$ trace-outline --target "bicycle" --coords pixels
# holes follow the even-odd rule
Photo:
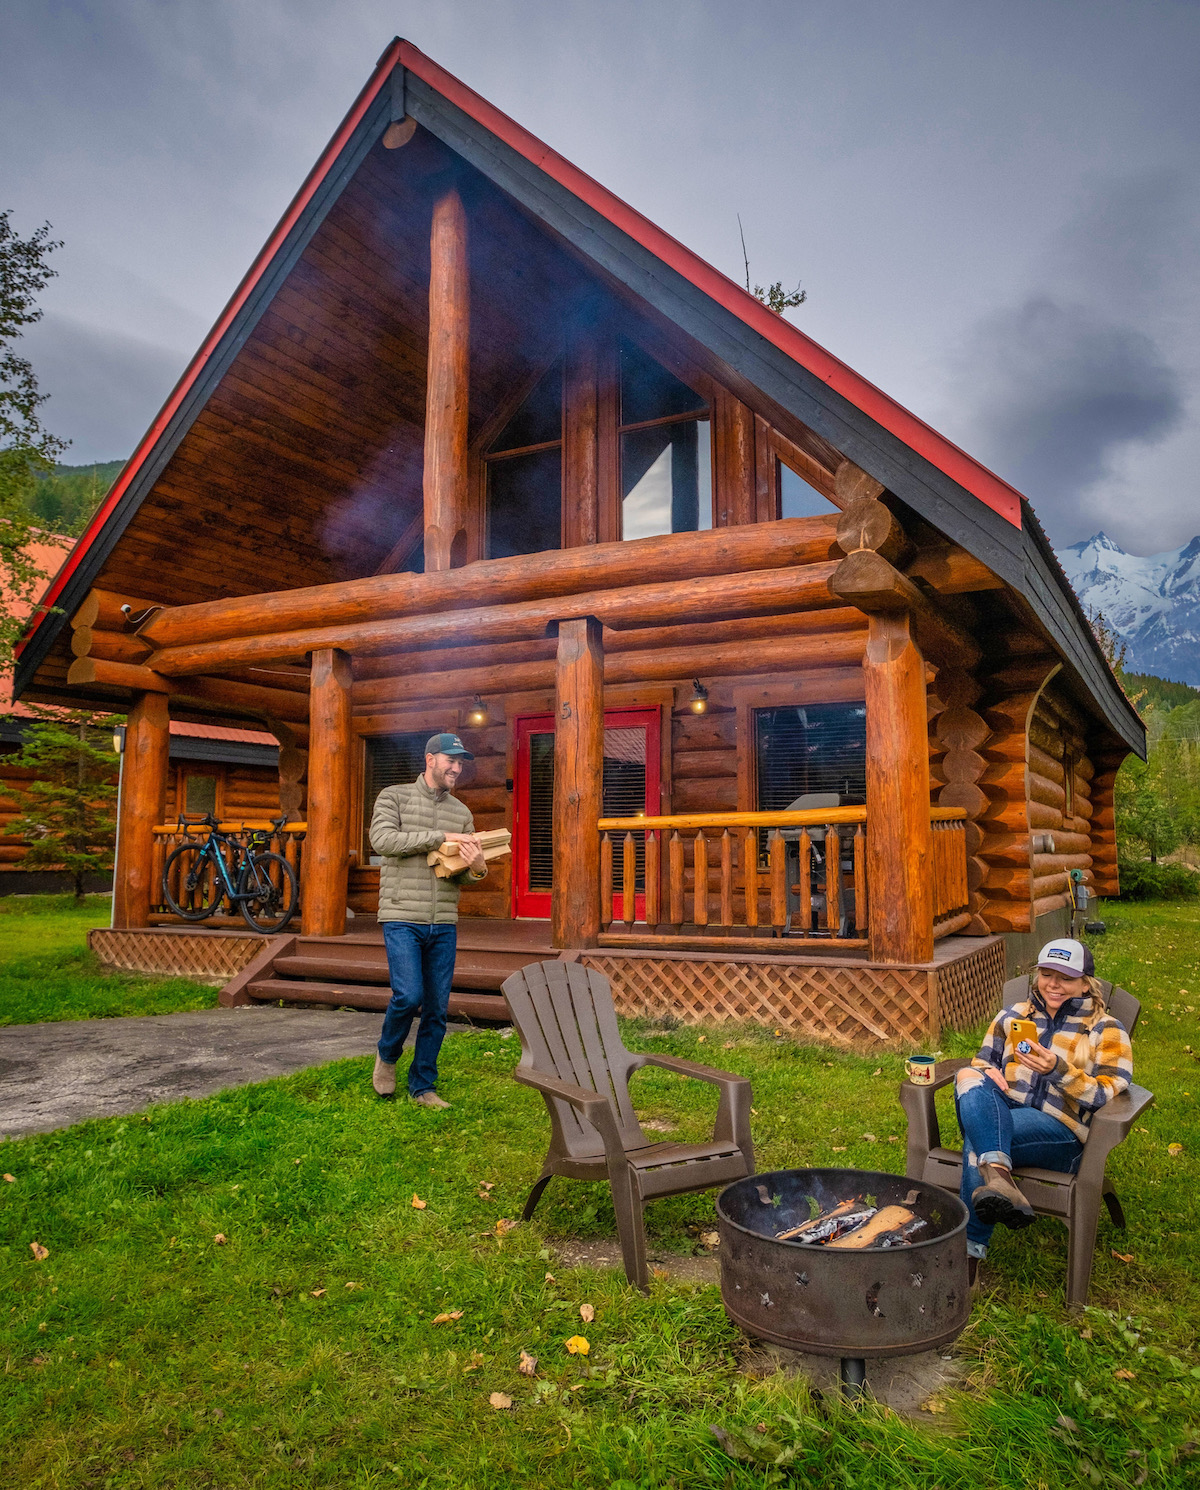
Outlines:
[[[185,921],[200,922],[214,915],[225,898],[235,905],[251,930],[258,932],[278,932],[288,925],[297,910],[298,886],[294,869],[282,855],[267,850],[270,840],[286,826],[286,817],[274,820],[271,829],[251,829],[247,843],[220,829],[218,820],[208,813],[200,822],[190,822],[180,815],[178,827],[185,832],[207,828],[208,834],[203,844],[190,839],[173,850],[164,864],[162,888],[165,904]]]

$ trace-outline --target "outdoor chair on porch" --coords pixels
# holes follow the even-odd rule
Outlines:
[[[608,978],[576,963],[548,961],[526,966],[506,979],[502,988],[522,1043],[522,1055],[514,1079],[541,1092],[549,1111],[553,1135],[541,1172],[526,1201],[522,1218],[528,1221],[551,1178],[556,1175],[610,1183],[625,1270],[629,1282],[645,1291],[649,1285],[642,1206],[649,1199],[721,1186],[755,1172],[750,1126],[751,1085],[745,1078],[686,1060],[626,1050],[618,1030]],[[628,1076],[647,1065],[715,1084],[721,1093],[711,1142],[696,1144],[649,1141],[637,1121],[628,1090]]]
[[[1082,1307],[1087,1299],[1101,1202],[1107,1206],[1113,1224],[1124,1231],[1127,1222],[1118,1196],[1105,1171],[1108,1154],[1124,1140],[1141,1114],[1155,1100],[1147,1089],[1134,1085],[1093,1115],[1078,1172],[1074,1175],[1038,1168],[1017,1168],[1014,1176],[1036,1213],[1061,1219],[1068,1228],[1067,1306]],[[959,1194],[962,1163],[962,1152],[941,1147],[935,1093],[952,1083],[958,1070],[971,1063],[960,1058],[937,1063],[934,1082],[929,1087],[903,1083],[898,1094],[908,1117],[907,1175]],[[1142,1004],[1127,991],[1101,980],[1101,989],[1109,1012],[1122,1024],[1132,1039]],[[1006,1008],[1028,997],[1028,975],[1006,982],[1001,1005]]]

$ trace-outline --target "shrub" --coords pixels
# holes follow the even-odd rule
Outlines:
[[[1181,863],[1154,863],[1140,859],[1123,859],[1118,863],[1122,900],[1184,900],[1200,898],[1200,874]]]

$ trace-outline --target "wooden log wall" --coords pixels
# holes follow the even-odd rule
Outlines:
[[[991,730],[976,707],[983,694],[983,687],[968,670],[948,665],[939,670],[930,700],[931,718],[930,743],[932,805],[962,808],[969,814],[965,825],[969,922],[960,930],[963,935],[988,935],[991,929],[984,915],[986,901],[983,889],[989,867],[981,855],[985,836],[979,820],[987,809],[989,799],[979,784],[987,769],[987,760],[980,752],[990,738]]]

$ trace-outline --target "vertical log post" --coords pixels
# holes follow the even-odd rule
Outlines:
[[[124,929],[149,925],[150,907],[158,898],[158,889],[152,882],[155,855],[153,827],[164,814],[169,751],[169,715],[166,695],[158,693],[140,694],[127,715],[118,830],[118,852],[114,870],[113,927]]]
[[[925,668],[908,612],[870,614],[867,646],[863,663],[865,684],[868,830],[866,855],[870,916],[870,954],[873,960],[895,963],[928,962],[933,953],[932,857]]]
[[[601,815],[603,764],[603,653],[601,624],[594,616],[559,622],[556,673],[553,821],[552,930],[556,947],[594,946],[599,930],[598,884],[600,867],[600,847],[597,824]]]
[[[455,541],[463,527],[467,504],[468,481],[469,305],[468,232],[464,206],[457,190],[451,189],[434,204],[430,244],[429,328],[426,417],[424,458],[425,572],[451,568]]]
[[[564,406],[562,479],[563,548],[594,544],[599,541],[599,369],[596,332],[590,328],[569,336],[566,350],[563,388]]]
[[[350,803],[352,736],[351,719],[351,669],[349,655],[339,650],[326,648],[312,653],[310,708],[308,829],[304,851],[304,877],[301,896],[302,928],[303,935],[343,935],[345,930],[349,859]]]

